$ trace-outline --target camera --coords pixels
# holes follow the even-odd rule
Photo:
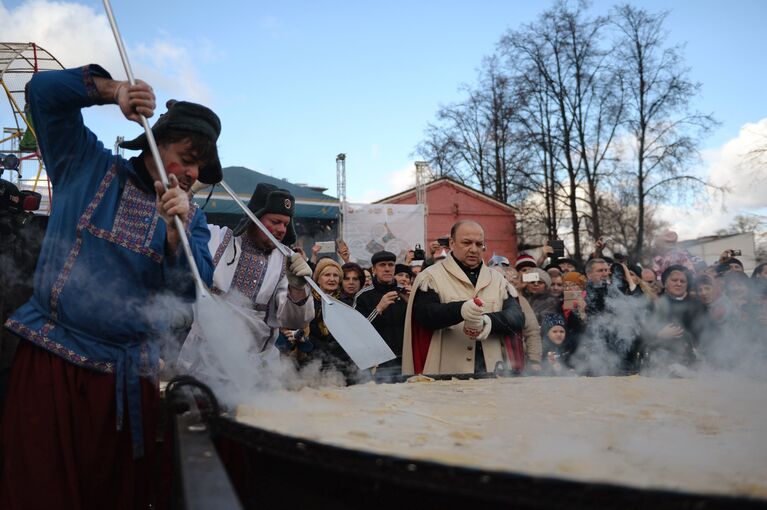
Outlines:
[[[438,244],[443,247],[449,247],[449,237],[442,237],[437,239]]]
[[[416,244],[414,249],[413,252],[413,256],[412,260],[424,260],[426,259],[426,255],[420,244]]]
[[[738,249],[730,249],[729,251],[731,255],[731,257],[735,257],[742,256],[742,250]]]

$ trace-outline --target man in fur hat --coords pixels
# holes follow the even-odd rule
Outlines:
[[[302,328],[314,318],[314,306],[304,278],[313,272],[300,254],[296,253],[287,259],[248,217],[244,216],[234,230],[209,224],[211,235],[209,246],[215,268],[211,290],[216,294],[225,295],[232,306],[238,306],[249,320],[253,334],[247,355],[266,361],[279,353],[273,347],[281,328],[294,329]],[[259,182],[247,206],[277,240],[290,246],[296,241],[293,219],[296,200],[288,191],[266,183]],[[226,376],[218,371],[214,346],[208,344],[198,325],[194,325],[183,346],[178,361],[180,367],[203,378],[218,377],[225,380]]]

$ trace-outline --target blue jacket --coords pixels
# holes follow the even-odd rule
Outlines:
[[[129,420],[135,456],[143,455],[139,375],[150,375],[157,364],[159,338],[169,329],[168,306],[188,306],[195,295],[188,264],[181,250],[176,253],[166,252],[166,225],[156,212],[156,196],[141,159],[125,160],[109,151],[84,124],[81,109],[102,103],[95,86],[94,77],[112,78],[102,67],[91,65],[82,68],[38,73],[31,81],[29,102],[36,126],[39,146],[53,190],[52,208],[34,279],[34,295],[6,322],[6,327],[29,341],[79,366],[116,375],[117,429],[122,428],[124,395],[127,391]],[[213,265],[207,246],[209,234],[203,212],[194,207],[187,218],[187,228],[194,257],[203,279],[209,285],[212,279]],[[170,300],[165,297],[169,292],[183,299]]]

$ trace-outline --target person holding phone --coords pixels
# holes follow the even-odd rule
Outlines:
[[[395,279],[395,268],[399,267],[403,271],[409,267],[396,263],[396,254],[386,251],[381,251],[374,254],[371,260],[373,264],[372,270],[373,276],[372,285],[363,288],[356,296],[354,302],[354,308],[368,319],[394,353],[396,358],[379,366],[376,375],[399,375],[401,371],[401,364],[405,317],[407,305],[407,289],[400,287]]]
[[[547,272],[539,268],[533,268],[521,276],[526,285],[524,295],[533,310],[540,325],[545,315],[556,313],[559,311],[559,304],[557,298],[550,295],[549,291],[551,284],[551,279]]]

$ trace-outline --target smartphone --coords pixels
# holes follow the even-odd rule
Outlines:
[[[316,243],[321,247],[319,253],[336,253],[336,241],[321,241]]]
[[[563,300],[566,301],[573,301],[578,300],[582,298],[582,291],[578,290],[576,291],[564,291],[563,296]]]
[[[449,237],[440,237],[442,238],[438,238],[437,241],[439,245],[445,247],[449,247]]]
[[[571,310],[576,309],[582,306],[583,302],[582,292],[578,290],[579,291],[565,291],[563,297],[563,301],[562,305],[564,310]]]
[[[527,272],[529,273],[524,273],[522,276],[522,281],[526,283],[535,282],[539,282],[540,278],[539,274],[535,272]]]
[[[548,244],[553,248],[553,253],[550,255],[554,258],[564,258],[564,241],[555,239],[554,240],[550,240]]]
[[[739,249],[730,249],[731,256],[734,257],[742,256],[742,251]]]

